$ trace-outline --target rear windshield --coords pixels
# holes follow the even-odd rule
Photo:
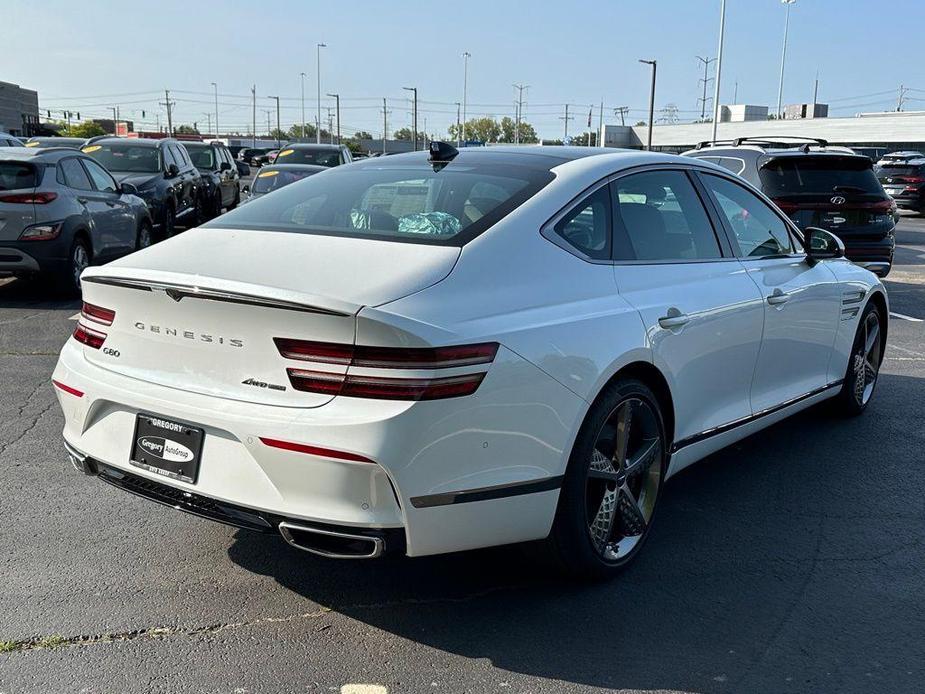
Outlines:
[[[262,170],[257,176],[254,181],[252,189],[254,193],[263,194],[279,189],[313,174],[318,172],[315,170],[297,171],[291,170]]]
[[[828,194],[834,192],[844,192],[882,195],[882,188],[873,171],[871,161],[865,157],[833,157],[792,156],[792,157],[770,158],[759,167],[759,174],[763,191],[772,198],[791,195],[814,194]]]
[[[32,164],[12,161],[0,161],[0,190],[14,190],[26,188],[33,188],[38,184],[36,167]]]
[[[156,147],[136,145],[126,143],[100,144],[85,145],[82,151],[100,162],[103,166],[111,171],[138,173],[156,173],[161,170],[159,152]]]
[[[340,152],[327,149],[295,148],[287,148],[280,151],[277,157],[278,164],[306,164],[330,167],[338,166],[340,163]]]
[[[435,168],[426,162],[337,167],[290,185],[272,195],[262,197],[205,225],[226,228],[281,231],[443,245],[462,245],[495,223],[546,185],[554,177],[548,170],[512,165],[479,165],[451,164]]]
[[[925,172],[925,166],[911,166],[900,164],[883,165],[876,168],[876,174],[881,181],[890,178],[899,177],[922,176]]]

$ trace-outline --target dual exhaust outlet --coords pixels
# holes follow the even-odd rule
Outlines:
[[[281,521],[276,528],[287,543],[301,550],[329,558],[346,559],[371,559],[379,557],[386,551],[384,537],[309,526],[289,521]],[[65,442],[67,453],[72,466],[78,471],[90,476],[100,475],[99,467],[93,459],[83,454]]]

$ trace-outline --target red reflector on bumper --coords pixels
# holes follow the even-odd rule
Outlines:
[[[53,385],[64,392],[68,393],[78,398],[83,397],[84,393],[83,392],[69,386],[58,381],[53,379],[52,381]]]
[[[371,463],[375,464],[375,461],[360,455],[306,444],[291,442],[263,437],[259,437],[261,442],[265,445],[279,449],[354,462]]]

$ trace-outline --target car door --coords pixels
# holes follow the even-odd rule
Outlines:
[[[611,183],[614,214],[614,273],[619,292],[639,312],[648,335],[654,362],[669,382],[675,406],[675,442],[694,441],[702,434],[752,415],[749,395],[753,373],[760,349],[764,317],[763,298],[734,255],[717,221],[711,218],[694,181],[684,168],[659,167],[617,176]]]
[[[63,159],[58,163],[66,186],[73,190],[77,201],[84,209],[89,228],[92,251],[95,258],[100,259],[111,257],[117,252],[117,225],[115,209],[112,205],[110,196],[96,189],[88,172],[81,164],[80,157],[75,156]]]
[[[764,301],[765,325],[761,349],[756,365],[751,394],[753,408],[759,413],[827,386],[827,374],[840,315],[842,296],[836,277],[823,263],[809,264],[794,230],[772,206],[734,179],[702,171],[699,175],[748,275],[759,290]]]
[[[81,157],[80,161],[88,174],[100,199],[107,209],[103,212],[106,222],[104,233],[106,240],[107,255],[122,255],[134,251],[136,231],[136,219],[133,208],[126,200],[114,178],[96,161],[88,157]]]
[[[179,174],[177,178],[177,218],[182,218],[192,213],[195,208],[195,197],[198,193],[196,185],[198,174],[194,174],[194,170],[184,148],[171,142],[168,147],[179,168]]]
[[[215,149],[218,158],[218,163],[221,183],[222,197],[222,206],[227,207],[233,203],[238,184],[238,175],[236,167],[228,151],[224,147],[219,147]]]

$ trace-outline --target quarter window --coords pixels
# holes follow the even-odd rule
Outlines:
[[[616,260],[670,261],[714,259],[722,256],[715,232],[697,193],[686,174],[680,171],[660,170],[629,175],[618,179],[613,183],[615,218],[614,256]]]
[[[93,190],[93,187],[87,174],[79,161],[77,157],[61,160],[60,167],[63,177],[63,184],[71,188],[78,190]]]
[[[787,225],[775,212],[758,197],[743,187],[724,178],[709,174],[702,174],[703,181],[713,194],[734,233],[741,255],[745,257],[759,257],[792,253],[794,249]]]
[[[83,162],[94,185],[98,191],[103,192],[115,193],[117,188],[114,180],[108,172],[94,160],[88,158]]]
[[[605,260],[610,258],[611,220],[611,206],[609,190],[606,184],[583,200],[556,223],[554,229],[555,233],[576,249],[591,258]]]

